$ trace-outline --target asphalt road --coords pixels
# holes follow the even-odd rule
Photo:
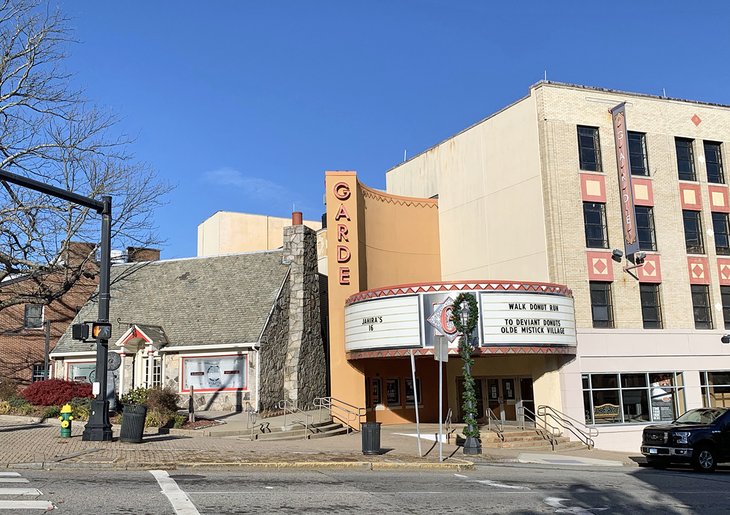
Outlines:
[[[179,471],[129,472],[119,471],[46,471],[32,470],[2,471],[0,477],[0,513],[43,513],[52,505],[56,513],[89,514],[174,514],[179,515],[261,513],[538,513],[607,514],[650,513],[727,513],[730,509],[730,468],[711,474],[697,474],[688,469],[659,470],[624,468],[549,467],[535,465],[501,464],[480,467],[469,472],[325,470],[321,471],[277,470]]]

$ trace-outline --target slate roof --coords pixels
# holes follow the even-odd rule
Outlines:
[[[110,318],[112,325],[111,347],[132,324],[162,327],[168,346],[210,345],[257,342],[281,286],[288,273],[289,265],[282,264],[282,250],[219,256],[113,265],[111,269],[111,285]],[[72,339],[70,325],[52,353],[94,352],[95,342],[79,342]],[[80,311],[73,323],[96,320],[98,307],[96,294]]]

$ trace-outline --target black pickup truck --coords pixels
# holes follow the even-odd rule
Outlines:
[[[700,408],[688,411],[670,424],[644,427],[641,451],[646,458],[648,465],[661,468],[673,462],[682,463],[691,463],[697,471],[713,471],[718,462],[730,461],[730,408]]]

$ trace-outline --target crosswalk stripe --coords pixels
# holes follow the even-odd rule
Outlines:
[[[0,477],[20,477],[20,473],[16,472],[0,472]]]
[[[0,496],[5,495],[29,495],[38,496],[43,494],[40,491],[34,488],[0,488]]]
[[[28,483],[29,481],[30,480],[20,477],[0,477],[0,483]]]
[[[49,511],[55,508],[50,501],[38,500],[40,501],[8,501],[0,500],[0,510],[4,510],[31,509],[41,509]]]

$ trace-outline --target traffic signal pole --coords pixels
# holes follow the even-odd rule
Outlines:
[[[112,196],[103,196],[101,201],[81,195],[22,176],[11,173],[0,169],[0,180],[4,183],[11,183],[24,187],[92,209],[102,215],[101,240],[101,254],[98,311],[98,322],[109,323],[111,230]],[[93,386],[95,397],[92,403],[90,416],[82,435],[82,441],[112,441],[112,430],[108,415],[109,403],[106,397],[107,383],[107,371],[108,339],[97,339],[96,366],[96,380]]]

